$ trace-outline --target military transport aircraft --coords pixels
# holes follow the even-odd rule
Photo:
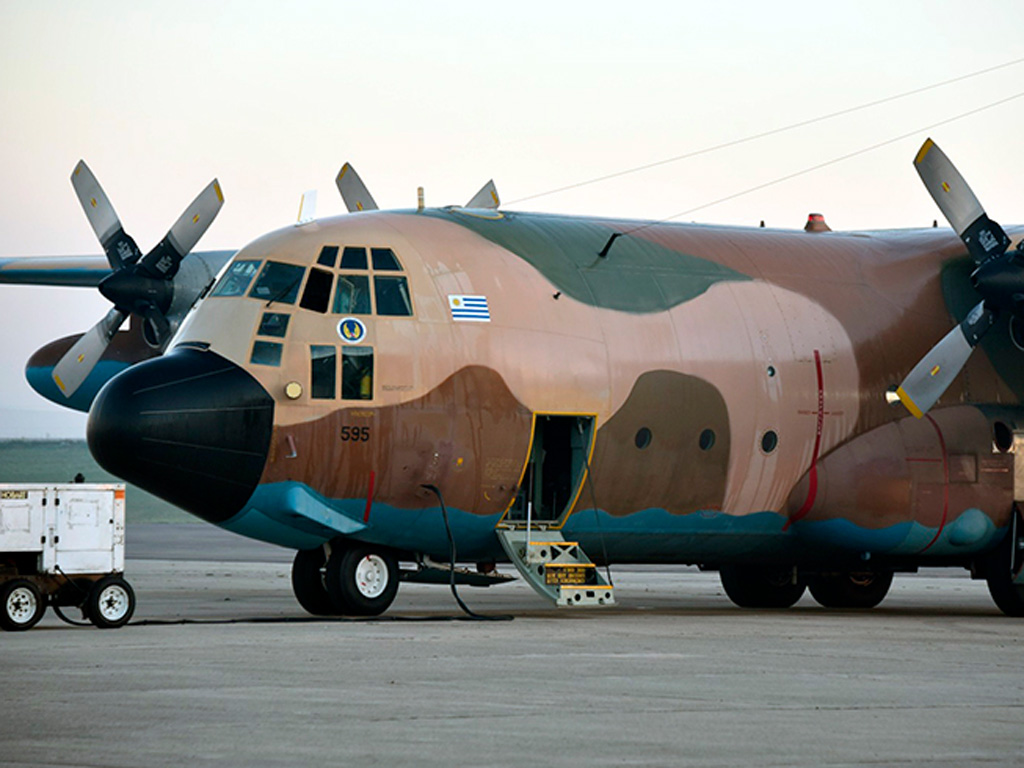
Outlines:
[[[869,608],[883,600],[895,573],[930,566],[969,567],[1006,614],[1024,616],[1024,528],[1014,502],[1023,496],[1014,458],[1024,455],[1024,258],[1019,227],[1008,234],[988,217],[946,156],[929,139],[914,160],[922,180],[953,228],[839,233],[813,214],[803,232],[503,212],[490,182],[466,206],[382,211],[348,164],[336,180],[351,214],[306,222],[266,234],[237,252],[189,253],[224,201],[217,181],[204,190],[156,248],[142,255],[84,162],[71,179],[107,257],[0,260],[1,282],[96,286],[114,306],[92,330],[42,347],[28,362],[27,379],[44,398],[90,413],[86,437],[103,468],[226,530],[294,549],[293,584],[299,603],[313,614],[376,615],[388,608],[402,579],[490,585],[507,579],[492,564],[509,560],[539,593],[564,606],[613,603],[613,588],[597,564],[686,563],[719,570],[726,594],[741,607],[780,608],[794,604],[807,588],[824,607]]]

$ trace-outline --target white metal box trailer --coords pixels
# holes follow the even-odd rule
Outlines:
[[[99,627],[118,627],[128,622],[134,609],[134,593],[123,577],[125,542],[125,485],[119,484],[0,484],[0,627],[9,630],[27,629],[37,623],[50,604],[63,619],[60,608],[70,606],[82,608],[83,616]]]

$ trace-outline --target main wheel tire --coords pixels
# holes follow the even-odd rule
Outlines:
[[[808,586],[812,596],[822,607],[831,608],[869,609],[878,605],[887,595],[893,579],[893,573],[889,571],[877,572],[851,572],[819,574],[810,579]]]
[[[26,579],[14,579],[3,584],[0,588],[0,628],[9,631],[23,631],[29,629],[39,622],[45,612],[47,603],[45,598],[36,584]]]
[[[338,552],[333,552],[327,564],[325,583],[335,612],[343,615],[358,616],[375,616],[384,612],[394,600],[399,584],[399,572],[397,559],[384,549],[371,546],[358,545]]]
[[[309,613],[316,616],[327,616],[335,613],[333,605],[325,585],[324,571],[327,560],[323,547],[318,547],[314,549],[297,551],[292,567],[291,578],[293,591],[298,602]]]
[[[989,592],[997,607],[1005,614],[1012,617],[1024,617],[1024,585],[1014,583],[1014,573],[1011,568],[1016,540],[1013,526],[1004,539],[984,560],[984,568]],[[1019,572],[1024,555],[1024,551],[1019,551],[1017,555],[1016,565]],[[1018,517],[1017,526],[1021,526],[1022,522]]]
[[[135,605],[135,596],[132,587],[120,576],[110,575],[102,578],[93,585],[86,599],[83,610],[88,619],[98,628],[103,629],[118,628],[128,623],[134,613]]]
[[[794,584],[792,567],[784,566],[742,565],[733,565],[720,568],[720,576],[723,587],[729,598],[738,606],[748,608],[763,608],[778,609],[790,607],[798,601],[805,591],[806,586],[803,580],[798,578]]]

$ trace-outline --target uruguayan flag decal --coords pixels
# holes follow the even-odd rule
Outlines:
[[[490,315],[487,296],[461,295],[449,295],[448,299],[452,318],[457,321],[467,321],[490,322]]]

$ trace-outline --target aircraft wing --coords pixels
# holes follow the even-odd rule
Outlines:
[[[64,256],[10,257],[0,258],[0,284],[17,284],[77,287],[95,287],[112,272],[105,255],[91,256]],[[197,257],[206,264],[212,274],[216,275],[235,252],[230,250],[216,251],[192,252],[192,258]]]
[[[111,271],[105,255],[96,256],[57,256],[0,258],[0,283],[85,287],[96,287]]]

